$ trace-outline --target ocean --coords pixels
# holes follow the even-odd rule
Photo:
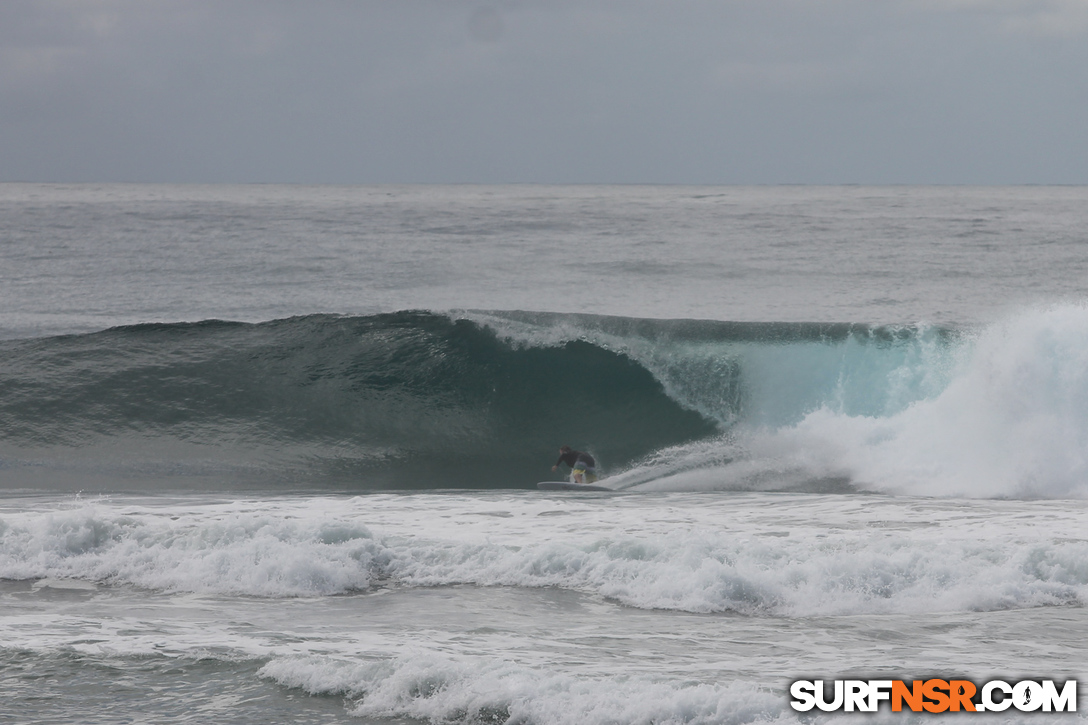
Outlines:
[[[1080,722],[1080,712],[913,713],[794,710],[790,683],[809,680],[1085,680],[1088,655],[1088,187],[222,186],[1,184],[0,205],[0,721],[14,723],[287,723],[580,725],[876,722]],[[565,479],[550,469],[564,443],[595,455],[608,492],[538,491],[536,482]]]

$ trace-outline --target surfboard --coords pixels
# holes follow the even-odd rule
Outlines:
[[[593,484],[584,484],[568,482],[550,481],[536,483],[539,490],[554,490],[573,491],[591,491],[612,492],[615,490],[610,488]]]

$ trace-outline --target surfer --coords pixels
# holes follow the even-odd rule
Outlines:
[[[568,445],[564,445],[559,450],[559,458],[551,470],[555,472],[560,464],[567,464],[572,470],[572,478],[575,483],[593,483],[597,480],[595,459],[590,454],[574,450]]]

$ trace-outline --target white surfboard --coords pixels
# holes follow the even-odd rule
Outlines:
[[[593,491],[612,492],[615,490],[610,488],[593,484],[586,484],[569,482],[548,481],[544,482],[538,482],[537,487],[541,490],[586,491]]]

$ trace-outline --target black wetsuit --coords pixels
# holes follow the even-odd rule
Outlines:
[[[560,455],[555,465],[557,466],[563,463],[573,469],[579,461],[584,462],[589,469],[595,469],[595,460],[590,454],[573,450]]]

